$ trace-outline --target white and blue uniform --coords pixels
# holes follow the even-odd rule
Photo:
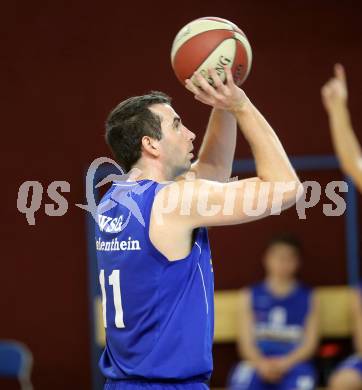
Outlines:
[[[95,235],[97,252],[99,277],[102,294],[103,316],[106,327],[106,346],[99,363],[101,371],[107,379],[105,389],[165,388],[202,389],[207,387],[204,383],[209,380],[212,370],[212,347],[214,311],[213,296],[214,284],[210,250],[206,227],[195,229],[190,254],[180,261],[170,261],[154,247],[149,237],[150,214],[155,196],[164,185],[148,180],[142,180],[137,182],[114,182],[98,206],[98,222]]]
[[[298,347],[303,339],[305,322],[309,313],[311,301],[311,290],[299,284],[289,295],[282,297],[275,296],[268,288],[267,283],[261,283],[251,287],[251,308],[253,313],[255,326],[254,332],[257,346],[261,353],[267,357],[273,357],[284,356],[290,353]],[[245,362],[240,362],[233,370],[230,376],[229,385],[229,389],[236,390],[312,390],[315,386],[315,374],[313,366],[307,362],[300,363],[295,366],[276,384],[267,383],[259,376],[254,368]]]

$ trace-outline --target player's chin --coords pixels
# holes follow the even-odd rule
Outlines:
[[[189,162],[191,164],[193,160],[195,160],[194,154],[192,153],[188,153],[186,157],[187,162]]]
[[[180,174],[183,174],[187,172],[191,169],[193,156],[192,155],[192,158],[190,154],[188,154],[185,159],[182,165],[182,166],[179,167]]]
[[[190,158],[188,158],[185,164],[185,169],[186,171],[190,170],[192,163],[192,159]]]

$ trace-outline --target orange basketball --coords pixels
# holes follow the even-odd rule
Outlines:
[[[207,78],[210,84],[214,83],[208,74],[208,68],[214,68],[222,80],[225,81],[225,74],[223,66],[226,65],[231,68],[235,83],[239,86],[245,81],[251,69],[252,57],[252,52],[251,47],[247,38],[243,31],[230,21],[216,17],[204,17],[195,20],[189,23],[178,32],[172,44],[171,57],[172,66],[179,81],[184,84],[186,79],[191,79],[193,82],[193,74],[195,71],[200,72]]]

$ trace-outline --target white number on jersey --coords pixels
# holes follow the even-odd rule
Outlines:
[[[109,280],[109,285],[113,287],[113,301],[115,309],[115,324],[117,328],[124,328],[125,326],[123,319],[123,312],[121,296],[120,283],[120,271],[115,269],[109,277],[108,282]],[[106,307],[107,299],[105,285],[105,275],[104,270],[101,270],[99,276],[99,280],[101,288],[102,297],[103,319],[105,329],[107,326]]]

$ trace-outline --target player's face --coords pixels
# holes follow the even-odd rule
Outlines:
[[[273,245],[266,251],[265,258],[265,265],[266,271],[268,276],[281,278],[285,279],[289,279],[294,278],[296,273],[298,269],[299,261],[299,257],[298,253],[295,248],[287,244],[278,243]]]
[[[151,107],[151,110],[161,117],[161,122],[162,138],[159,142],[160,152],[160,159],[163,165],[165,165],[170,168],[173,176],[175,177],[190,169],[191,165],[191,161],[194,156],[193,153],[193,141],[196,136],[182,124],[181,119],[170,105],[166,104],[156,104]]]

